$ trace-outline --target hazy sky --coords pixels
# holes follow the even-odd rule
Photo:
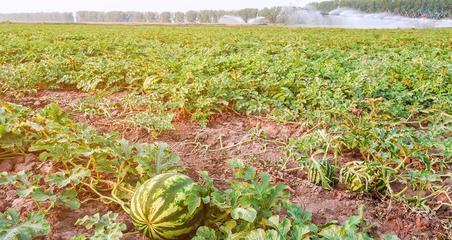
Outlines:
[[[181,11],[207,9],[238,9],[248,7],[261,8],[269,6],[290,5],[300,5],[319,0],[2,0],[0,4],[0,12],[6,13],[13,12],[68,11],[86,10],[105,11],[115,10],[132,11]]]

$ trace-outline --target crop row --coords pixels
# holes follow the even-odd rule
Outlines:
[[[0,174],[0,185],[14,187],[19,198],[32,199],[35,204],[35,212],[27,213],[25,219],[20,218],[20,213],[12,207],[0,214],[0,235],[6,239],[30,239],[48,234],[51,230],[45,216],[55,205],[77,210],[85,201],[96,201],[100,204],[119,204],[128,214],[130,205],[129,201],[136,187],[150,178],[162,172],[182,170],[177,168],[178,157],[163,144],[134,144],[120,138],[115,133],[99,134],[94,130],[70,120],[58,106],[51,104],[34,112],[28,108],[5,102],[0,102],[0,161],[26,154],[37,154],[42,163],[51,162],[55,167],[50,171],[43,172],[38,169],[27,172],[4,172]],[[372,239],[360,229],[365,223],[362,208],[359,215],[351,218],[342,225],[331,223],[318,227],[311,222],[311,215],[290,202],[290,196],[284,185],[271,185],[269,174],[258,174],[254,168],[244,165],[240,160],[230,160],[230,166],[234,169],[236,181],[230,183],[230,189],[221,191],[213,185],[213,180],[204,171],[199,174],[209,195],[204,198],[210,200],[210,207],[205,219],[204,226],[199,228],[194,239],[330,239],[348,237],[354,237],[358,239]],[[79,219],[76,224],[90,228],[95,227],[95,231],[89,239],[120,239],[127,227],[117,219],[118,213],[109,212],[104,215],[97,214]],[[72,239],[88,239],[83,234]],[[284,218],[279,217],[281,213],[287,214]],[[390,235],[387,239],[397,239]]]
[[[265,114],[280,122],[296,121],[325,134],[327,140],[314,136],[306,136],[302,139],[294,139],[295,148],[302,148],[297,156],[307,166],[321,154],[340,171],[340,162],[349,162],[344,154],[352,152],[358,154],[358,162],[346,163],[361,171],[352,179],[347,171],[342,171],[342,180],[359,182],[365,186],[355,186],[349,188],[371,192],[372,179],[383,179],[390,196],[398,196],[389,185],[403,183],[411,188],[439,193],[450,190],[434,186],[447,176],[451,157],[450,121],[452,109],[450,93],[452,89],[450,57],[450,30],[395,31],[381,30],[334,30],[267,28],[187,27],[120,27],[48,25],[38,26],[14,25],[2,25],[0,53],[0,91],[19,94],[42,89],[60,89],[73,88],[88,92],[103,90],[108,92],[131,91],[127,104],[133,108],[133,101],[139,101],[146,111],[129,116],[127,123],[143,126],[152,133],[171,129],[171,121],[176,114],[188,115],[201,124],[206,124],[211,114],[232,110],[247,114]],[[79,105],[81,111],[90,114],[101,111],[105,114],[123,106],[123,102],[111,103],[100,94]],[[406,201],[426,205],[416,195]],[[306,150],[307,146],[302,146],[307,140],[314,148]],[[363,170],[377,166],[380,170]]]

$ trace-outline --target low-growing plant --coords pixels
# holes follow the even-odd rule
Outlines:
[[[139,144],[131,143],[113,133],[101,134],[90,128],[72,121],[64,111],[55,104],[51,104],[41,109],[33,111],[21,106],[0,102],[0,122],[3,131],[0,137],[0,147],[12,153],[36,153],[40,161],[50,161],[57,171],[52,173],[42,174],[37,174],[33,171],[26,172],[10,173],[5,172],[0,174],[0,185],[9,185],[14,187],[19,197],[24,198],[31,198],[36,203],[36,207],[46,212],[57,204],[73,208],[79,208],[81,203],[77,197],[80,192],[99,198],[88,198],[83,201],[97,200],[107,204],[115,203],[127,210],[128,201],[131,197],[136,184],[142,182],[155,175],[163,172],[176,170],[179,157],[169,150],[168,146],[162,143],[152,144],[141,143]],[[11,144],[13,137],[16,144]]]
[[[309,181],[326,189],[330,189],[334,184],[334,166],[327,160],[331,150],[338,150],[335,148],[330,147],[336,144],[336,138],[330,135],[324,130],[318,130],[310,133],[306,134],[299,138],[294,139],[290,139],[286,147],[286,152],[287,158],[296,160],[307,173],[307,177]],[[337,158],[337,152],[333,152],[333,158]]]
[[[157,112],[147,111],[143,111],[145,112],[140,112],[133,115],[127,118],[125,121],[133,126],[143,128],[154,136],[164,131],[174,129],[174,126],[172,125],[172,121],[174,117],[174,113]]]
[[[4,213],[0,213],[0,239],[5,240],[13,240],[17,239],[24,240],[31,240],[37,237],[46,236],[50,231],[50,226],[45,218],[44,213],[40,212],[31,212],[26,215],[25,219],[20,219],[20,213],[16,209],[12,208],[8,208]]]
[[[79,101],[75,109],[78,112],[83,113],[84,117],[102,116],[107,118],[111,118],[114,110],[119,107],[109,99],[110,95],[105,92],[101,91],[96,94],[91,96],[91,95],[84,98]]]
[[[91,216],[85,216],[77,220],[75,224],[76,225],[84,226],[88,230],[94,229],[94,233],[89,238],[84,235],[80,235],[72,238],[72,240],[84,240],[88,239],[93,240],[120,240],[123,236],[123,232],[127,229],[126,225],[118,220],[118,214],[110,211],[105,214],[101,216],[99,213],[97,213]]]
[[[204,172],[199,173],[208,191],[203,200],[209,209],[206,216],[205,225],[198,229],[194,240],[221,240],[225,239],[250,240],[265,239],[272,240],[279,239],[283,240],[316,239],[372,239],[366,232],[367,226],[364,219],[364,211],[362,205],[359,209],[359,214],[350,218],[341,225],[332,222],[319,227],[312,223],[311,214],[290,202],[290,195],[284,185],[280,184],[273,185],[268,174],[264,173],[258,174],[255,169],[238,160],[231,160],[229,163],[233,170],[235,180],[229,183],[229,188],[223,191],[216,188],[211,178]],[[395,240],[397,237],[392,236]]]
[[[79,182],[83,177],[89,176],[89,171],[86,176],[80,175],[76,176],[72,175],[68,177],[62,172],[59,172],[49,176],[49,179],[46,179],[46,184],[43,184],[43,176],[34,174],[35,173],[22,171],[14,175],[3,172],[0,175],[0,185],[11,185],[15,187],[17,196],[23,198],[31,197],[37,203],[37,207],[41,207],[44,204],[48,205],[46,212],[57,204],[69,207],[73,209],[78,209],[80,206],[80,202],[77,197],[78,193],[73,187],[67,189],[66,187],[70,182],[74,183]],[[54,184],[56,180],[60,184]],[[58,180],[54,178],[57,176]]]

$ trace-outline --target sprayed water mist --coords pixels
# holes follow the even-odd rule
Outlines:
[[[386,13],[373,13],[371,14],[347,8],[339,8],[327,13],[322,13],[316,10],[308,9],[286,8],[285,11],[286,22],[290,25],[306,26],[311,27],[328,27],[351,28],[425,28],[452,27],[452,19],[441,19],[441,20],[421,18],[411,18],[393,15]]]

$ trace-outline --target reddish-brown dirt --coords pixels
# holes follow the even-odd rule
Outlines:
[[[144,129],[130,127],[115,123],[117,119],[111,119],[99,117],[89,119],[71,111],[79,100],[87,94],[73,91],[42,91],[36,94],[22,97],[17,99],[13,97],[0,97],[2,99],[35,108],[39,108],[51,102],[55,102],[71,113],[74,120],[93,126],[103,132],[108,131],[119,131],[126,139],[136,142],[152,142],[159,141],[167,143],[173,151],[181,157],[183,166],[191,177],[197,178],[196,171],[207,170],[220,187],[224,186],[226,181],[232,178],[231,173],[227,166],[227,160],[235,158],[242,159],[256,167],[260,171],[269,172],[275,181],[284,183],[288,185],[294,201],[312,213],[314,222],[319,224],[335,220],[341,222],[357,212],[357,208],[360,204],[365,206],[367,220],[371,227],[371,231],[374,236],[380,237],[384,234],[396,234],[402,239],[449,239],[452,235],[443,227],[450,224],[450,211],[439,214],[431,214],[415,212],[398,203],[387,200],[378,200],[368,196],[352,194],[340,189],[326,190],[307,181],[302,170],[286,171],[280,166],[284,165],[285,144],[289,138],[299,136],[308,130],[297,124],[278,125],[267,119],[241,116],[231,113],[214,116],[206,127],[201,127],[196,124],[186,120],[178,120],[173,123],[175,129],[163,133],[154,140]],[[81,228],[72,226],[79,217],[97,212],[105,212],[109,209],[102,204],[94,202],[88,202],[75,212],[57,208],[50,213],[50,219],[53,228],[53,232],[49,239],[67,239],[76,234],[83,232]],[[12,197],[7,188],[1,188],[7,193],[0,196],[0,211],[15,204],[26,208],[26,203]],[[32,159],[27,163],[0,163],[0,171],[25,169],[34,163]],[[121,213],[121,217],[132,230],[130,221],[125,214]],[[126,239],[141,239],[139,235],[131,234]],[[296,163],[288,162],[286,168],[296,167]]]

